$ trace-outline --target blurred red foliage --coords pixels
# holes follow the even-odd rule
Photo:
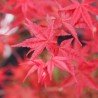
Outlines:
[[[98,9],[98,0],[1,0],[0,3],[0,61],[0,98],[58,98],[98,98],[98,69],[98,44],[97,46],[98,38]]]

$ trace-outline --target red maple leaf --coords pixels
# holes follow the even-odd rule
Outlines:
[[[75,90],[74,88],[76,94],[76,98],[80,98],[81,95],[84,89],[84,88],[88,87],[92,89],[98,90],[98,86],[95,82],[91,76],[91,71],[92,73],[95,69],[95,65],[91,62],[87,62],[89,63],[82,62],[79,66],[78,65],[76,69],[75,67],[75,76],[77,81],[74,80],[72,76],[71,76],[67,79],[64,80],[66,81],[63,81],[61,85],[63,86],[61,87],[66,87],[64,88],[74,85],[74,86]]]
[[[58,10],[58,14],[55,19],[55,22],[54,22],[57,27],[60,28],[58,27],[59,25],[62,29],[62,26],[65,31],[66,29],[70,32],[69,33],[73,34],[72,35],[79,44],[81,45],[80,41],[79,41],[77,33],[75,29],[71,23],[71,17],[66,15],[64,11],[61,11],[62,7],[61,6],[58,2],[56,2],[59,8]]]
[[[32,57],[31,58],[33,59],[37,57],[44,49],[45,47],[48,51],[50,49],[48,47],[52,45],[52,44],[56,44],[56,40],[54,40],[53,24],[53,22],[47,27],[38,26],[38,25],[32,23],[31,21],[27,20],[26,25],[29,29],[31,32],[31,34],[32,38],[27,39],[21,43],[14,46],[21,47],[28,47],[32,49],[29,51],[34,51]]]
[[[98,14],[98,10],[94,7],[96,6],[91,6],[90,3],[91,5],[94,1],[95,0],[89,1],[83,0],[85,1],[82,0],[81,4],[79,1],[75,0],[71,0],[73,4],[71,4],[68,6],[60,10],[67,11],[74,10],[71,20],[72,20],[71,23],[72,21],[72,25],[74,25],[78,22],[81,17],[82,17],[84,21],[88,26],[91,31],[94,32],[96,31],[94,26],[90,15],[89,12],[96,15]]]
[[[50,77],[51,80],[52,76],[52,73],[54,69],[55,66],[61,69],[62,70],[66,71],[72,74],[74,74],[71,69],[70,67],[72,66],[70,66],[66,63],[67,59],[66,57],[59,56],[55,56],[53,57],[49,60],[48,60],[46,64],[48,73],[49,73]]]

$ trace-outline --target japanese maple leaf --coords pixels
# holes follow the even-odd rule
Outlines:
[[[23,64],[26,65],[29,67],[29,70],[24,80],[30,75],[36,71],[37,71],[38,77],[38,83],[42,82],[43,84],[44,80],[45,78],[46,80],[47,74],[45,70],[45,66],[46,67],[44,62],[40,59],[37,59],[33,60],[29,60]]]
[[[80,98],[80,96],[82,93],[85,87],[88,87],[92,89],[98,90],[98,86],[94,81],[90,74],[92,73],[90,72],[93,72],[95,68],[94,69],[95,65],[94,67],[92,62],[87,62],[89,63],[82,62],[84,63],[80,63],[82,64],[78,66],[75,68],[75,74],[77,81],[76,83],[73,78],[73,77],[70,76],[67,80],[65,78],[65,82],[64,80],[61,85],[64,87],[65,85],[65,88],[70,86],[74,85],[74,88],[76,89],[74,89],[76,93],[76,97],[79,98]]]
[[[32,38],[27,39],[21,43],[17,45],[14,46],[23,47],[27,47],[31,48],[31,51],[34,51],[32,57],[31,58],[33,59],[37,57],[44,49],[45,47],[48,51],[50,49],[48,48],[49,46],[50,45],[54,43],[56,43],[56,41],[54,39],[53,27],[53,23],[50,23],[52,24],[47,27],[42,27],[32,23],[31,21],[27,20],[26,26],[28,27],[31,32],[31,34]]]
[[[93,32],[95,32],[95,27],[94,26],[90,15],[89,12],[96,15],[98,14],[98,10],[93,6],[89,5],[91,4],[95,1],[93,0],[90,1],[86,0],[82,0],[81,4],[78,0],[71,0],[73,4],[70,5],[62,9],[65,11],[74,10],[72,17],[72,25],[74,25],[78,22],[81,17],[83,18],[84,22],[88,25],[89,29]]]
[[[74,75],[73,71],[71,67],[67,62],[66,64],[67,58],[65,57],[59,56],[56,56],[52,57],[49,61],[48,60],[46,64],[48,73],[49,73],[50,79],[52,79],[52,73],[55,66],[61,69],[62,70],[66,71],[72,74],[73,75]]]
[[[77,32],[76,32],[74,27],[73,26],[70,22],[71,17],[68,17],[66,16],[64,11],[59,11],[61,9],[62,9],[61,5],[56,2],[58,6],[59,7],[58,14],[56,17],[57,18],[53,20],[55,20],[55,23],[53,24],[57,25],[58,29],[60,25],[61,28],[62,26],[65,31],[66,29],[70,32],[77,42],[81,45],[81,44],[78,38]]]
[[[69,63],[70,61],[73,65],[72,61],[73,62],[74,60],[75,64],[79,65],[77,64],[79,64],[83,61],[87,61],[85,59],[88,55],[88,53],[89,47],[85,46],[86,47],[82,47],[76,42],[75,41],[73,45],[72,46],[73,38],[72,38],[68,40],[64,40],[60,45],[58,51],[58,55],[67,57],[69,59]]]

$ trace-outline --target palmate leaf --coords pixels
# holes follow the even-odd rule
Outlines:
[[[59,56],[56,56],[52,57],[49,61],[48,60],[46,64],[48,73],[49,73],[50,79],[52,79],[52,74],[54,67],[58,67],[60,69],[64,71],[66,71],[72,74],[73,75],[74,74],[71,68],[69,67],[73,67],[67,64],[69,63],[66,63],[67,58],[65,57]]]
[[[74,11],[71,20],[72,18],[71,22],[73,26],[74,25],[79,21],[80,21],[80,18],[83,18],[84,22],[88,25],[89,29],[92,31],[92,35],[95,31],[96,33],[96,30],[93,24],[93,22],[89,13],[89,12],[96,15],[98,14],[98,9],[97,9],[93,6],[89,5],[94,2],[94,0],[88,1],[86,0],[82,1],[81,5],[77,0],[71,0],[73,4],[69,5],[66,7],[62,8],[62,11],[70,11],[70,10]]]
[[[25,65],[27,63],[28,65],[28,62],[33,62],[29,64],[31,65],[28,66],[31,66],[27,74],[24,79],[24,82],[26,78],[30,75],[37,71],[38,77],[38,84],[40,82],[43,77],[43,74],[45,74],[44,67],[45,69],[45,63],[40,59],[36,59],[32,61],[32,60],[26,62]]]
[[[59,48],[59,50],[58,54],[65,57],[66,55],[66,58],[70,59],[68,61],[71,63],[70,60],[73,62],[73,60],[78,61],[78,59],[80,63],[82,59],[82,56],[84,58],[83,54],[82,50],[83,51],[81,48],[81,47],[76,41],[77,45],[75,47],[75,44],[72,48],[72,43],[73,39],[69,40],[66,40],[62,42]],[[84,50],[84,52],[85,52],[85,51]]]
[[[30,51],[34,51],[31,57],[31,59],[35,59],[39,54],[41,54],[45,47],[48,51],[50,49],[48,49],[51,45],[56,43],[56,40],[54,40],[54,36],[53,27],[54,22],[51,20],[51,21],[48,26],[49,27],[42,27],[32,23],[30,20],[26,19],[27,23],[26,21],[26,26],[28,27],[31,32],[31,36],[33,37],[26,40],[19,44],[13,46],[16,47],[14,46],[19,47],[27,47],[31,49]]]
[[[27,77],[31,75],[32,74],[34,74],[34,72],[37,72],[38,79],[38,83],[42,85],[43,84],[46,86],[50,84],[50,80],[49,75],[46,69],[45,63],[40,59],[37,59],[33,60],[28,60],[27,63],[26,61],[24,65],[28,65],[29,64],[28,68],[29,66],[28,70],[29,69],[24,79],[24,82],[27,78]]]
[[[80,64],[75,70],[75,76],[77,80],[78,81],[75,81],[73,76],[69,76],[67,80],[66,78],[62,83],[61,86],[65,88],[68,87],[74,86],[74,90],[76,97],[76,98],[80,98],[81,95],[86,87],[96,90],[98,90],[98,86],[95,82],[93,78],[91,76],[91,70],[95,70],[94,69],[95,66],[92,66],[89,70],[88,67],[92,65],[88,65],[91,63],[84,63],[86,64],[82,63],[81,62],[81,66]],[[82,70],[81,68],[82,64],[84,67],[83,68]],[[90,70],[87,72],[85,71]]]
[[[73,27],[74,25],[71,23],[71,17],[68,17],[68,19],[65,14],[65,11],[72,9],[72,8],[69,7],[69,6],[67,8],[63,8],[58,4],[59,9],[58,9],[58,14],[60,15],[57,17],[57,19],[54,20],[57,21],[58,24],[62,24],[63,27],[64,27],[64,30],[66,28],[69,31],[75,39],[81,45],[81,44],[78,38],[77,32],[75,31],[75,28]],[[73,8],[74,9],[75,6],[77,6],[76,4],[75,5],[73,5],[74,7]],[[76,17],[74,18],[75,21]],[[59,6],[60,6],[60,7]],[[80,16],[80,15],[79,15]],[[56,22],[55,22],[56,23]],[[56,24],[55,25],[56,25]]]

